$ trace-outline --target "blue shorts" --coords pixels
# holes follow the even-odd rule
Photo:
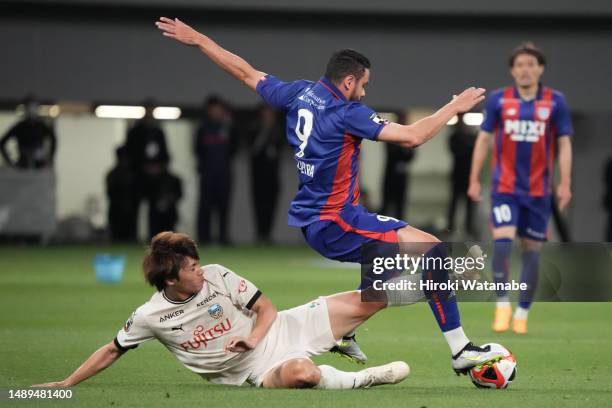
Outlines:
[[[550,217],[552,201],[550,196],[538,197],[533,197],[521,195],[494,193],[491,200],[492,206],[490,221],[494,228],[506,226],[516,226],[518,236],[527,238],[538,241],[546,241],[548,221]]]
[[[327,258],[344,262],[350,262],[363,263],[362,250],[363,245],[377,242],[397,245],[398,239],[396,231],[408,224],[397,219],[368,212],[364,207],[359,205],[348,207],[333,216],[328,216],[324,219],[302,227],[303,235],[310,246],[322,255]]]

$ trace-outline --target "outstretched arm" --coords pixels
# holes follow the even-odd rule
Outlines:
[[[378,140],[398,144],[405,147],[416,147],[426,142],[437,134],[447,122],[457,114],[468,111],[483,100],[485,89],[471,87],[462,92],[460,95],[453,97],[453,100],[441,108],[432,115],[418,121],[410,125],[402,125],[395,123],[390,123],[384,127],[378,137]]]
[[[173,20],[165,17],[160,17],[160,20],[156,22],[156,26],[163,32],[163,35],[174,39],[186,45],[196,46],[216,64],[231,75],[242,82],[250,88],[255,91],[258,82],[265,73],[254,69],[250,64],[240,57],[224,49],[208,37],[184,23],[177,18]]]
[[[33,385],[33,387],[56,388],[71,387],[97,374],[117,361],[124,353],[116,346],[114,342],[110,342],[96,351],[76,370],[68,377],[61,381]]]

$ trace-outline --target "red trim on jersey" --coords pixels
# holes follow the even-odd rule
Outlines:
[[[341,98],[328,86],[322,81],[319,81],[319,83],[325,87],[335,98],[335,99],[340,100]]]
[[[340,214],[330,214],[320,218],[323,220],[328,220],[332,221],[337,225],[343,230],[347,232],[355,233],[362,236],[379,241],[390,243],[398,243],[398,238],[396,230],[392,230],[384,232],[369,231],[353,227],[341,218]]]
[[[356,170],[355,183],[353,187],[352,197],[353,197],[352,201],[352,205],[358,205],[359,203],[360,194],[359,181],[359,160],[360,150],[361,144],[359,144],[357,148],[356,154],[357,156],[355,160],[356,162]]]
[[[540,135],[537,142],[532,144],[529,183],[529,196],[543,196],[546,192],[545,179],[544,174],[548,164],[546,158],[546,140],[547,136],[550,132],[545,131],[549,128],[550,120],[552,113],[552,92],[550,88],[544,88],[541,100],[535,101],[534,105],[533,120],[537,122],[545,122],[544,134]],[[541,115],[542,111],[546,115]]]
[[[514,98],[514,87],[505,88],[502,105],[502,120],[500,126],[502,126],[502,143],[499,160],[500,174],[497,189],[499,193],[514,193],[516,177],[516,143],[511,138],[512,135],[506,133],[505,126],[506,120],[518,120],[520,117],[520,100]]]
[[[356,145],[354,136],[347,133],[344,136],[343,146],[339,156],[331,192],[330,193],[325,204],[321,210],[320,215],[320,219],[330,219],[326,216],[337,214],[345,205],[349,197],[349,193],[352,171],[352,160]]]

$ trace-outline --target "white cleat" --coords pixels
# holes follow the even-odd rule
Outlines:
[[[402,361],[397,361],[380,366],[371,367],[363,370],[367,375],[361,385],[361,388],[368,388],[374,386],[388,384],[396,384],[404,380],[409,375],[410,371],[409,365]]]
[[[490,346],[483,347],[479,347],[470,342],[458,353],[452,357],[451,363],[453,369],[457,375],[462,374],[467,374],[470,369],[478,365],[494,360],[504,356],[498,351],[492,351]]]

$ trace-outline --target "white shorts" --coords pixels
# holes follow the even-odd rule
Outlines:
[[[335,344],[328,313],[326,298],[321,297],[308,303],[291,309],[279,312],[264,341],[264,350],[261,358],[256,361],[252,372],[247,380],[250,384],[260,387],[266,374],[288,360],[299,358],[309,358],[315,355],[319,355],[330,350]]]

